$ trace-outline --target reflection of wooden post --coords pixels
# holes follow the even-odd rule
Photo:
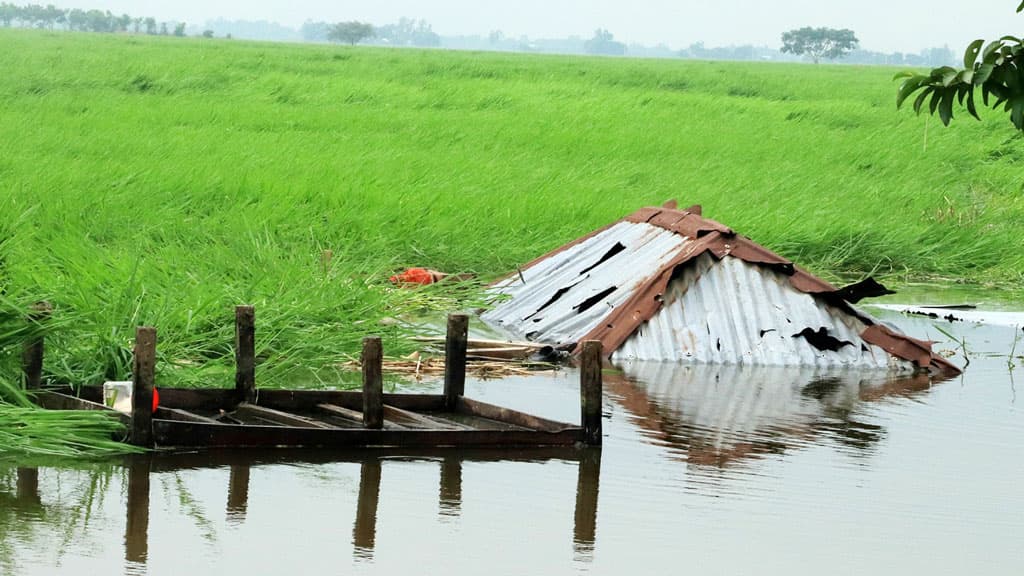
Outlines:
[[[236,307],[236,337],[235,341],[236,357],[236,392],[240,401],[252,403],[256,399],[255,376],[255,314],[253,306],[244,305]]]
[[[150,493],[150,478],[151,458],[147,456],[138,456],[131,459],[128,470],[127,507],[127,520],[125,536],[125,557],[128,562],[140,563],[145,564],[148,556],[148,536]]]
[[[16,497],[19,502],[34,505],[40,505],[41,499],[38,490],[38,479],[39,477],[37,468],[17,468],[16,491]]]
[[[249,485],[250,469],[249,465],[244,464],[240,465],[231,465],[229,477],[228,496],[226,511],[226,518],[229,523],[239,523],[244,522],[247,510],[247,505]]]
[[[601,450],[585,450],[581,452],[581,457],[578,467],[578,476],[574,522],[574,549],[577,554],[587,559],[591,559],[595,542],[601,460]]]
[[[41,334],[34,337],[25,343],[22,356],[25,389],[37,389],[41,386],[44,351],[44,340]],[[35,304],[28,318],[34,324],[41,324],[49,318],[52,310],[50,304],[46,302],[40,302]]]
[[[358,556],[372,558],[375,542],[377,513],[381,478],[381,461],[377,459],[363,460],[361,467],[359,490],[356,517],[353,532],[353,545]]]
[[[464,396],[468,330],[468,316],[463,314],[453,314],[448,317],[445,347],[445,366],[444,389],[446,410],[454,411],[459,397]]]
[[[580,372],[581,417],[585,444],[599,446],[602,442],[602,345],[600,341],[590,340],[583,343]]]
[[[383,425],[383,405],[382,350],[381,338],[376,336],[370,336],[363,339],[363,347],[361,360],[362,368],[363,392],[363,423],[365,428],[374,429],[381,429]]]
[[[446,455],[441,462],[440,475],[440,483],[439,506],[442,515],[456,516],[460,512],[462,495],[462,459],[456,455]]]
[[[133,381],[132,406],[131,443],[137,446],[153,447],[152,415],[153,391],[155,376],[155,360],[157,333],[156,329],[151,327],[138,327],[136,333],[132,377]]]

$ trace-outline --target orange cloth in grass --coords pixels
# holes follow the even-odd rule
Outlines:
[[[388,279],[395,284],[411,284],[428,285],[434,283],[443,278],[444,274],[436,271],[423,268],[410,268],[400,273],[392,276]]]

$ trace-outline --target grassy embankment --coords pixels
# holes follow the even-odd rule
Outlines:
[[[638,207],[678,198],[828,278],[881,274],[897,281],[932,277],[1008,286],[1024,278],[1023,141],[1000,114],[990,113],[982,124],[966,119],[949,128],[895,109],[891,68],[626,60],[311,46],[0,30],[0,237],[7,240],[0,283],[20,299],[47,298],[64,321],[50,337],[50,377],[91,383],[126,377],[134,325],[156,324],[161,334],[158,381],[167,384],[230,384],[233,304],[256,304],[263,384],[310,381],[346,353],[354,353],[363,334],[385,332],[389,351],[403,350],[397,330],[378,321],[410,312],[441,291],[399,292],[386,287],[386,276],[398,266],[421,265],[491,277]],[[319,268],[323,249],[335,251],[330,271]]]

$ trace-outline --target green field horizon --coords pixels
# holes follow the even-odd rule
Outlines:
[[[0,283],[11,310],[37,298],[51,300],[56,310],[49,378],[84,383],[127,377],[134,325],[149,324],[160,328],[161,381],[180,385],[230,385],[233,304],[256,304],[263,383],[314,382],[357,349],[363,335],[382,332],[394,354],[408,350],[400,327],[380,319],[463,306],[458,294],[439,288],[410,292],[389,288],[386,277],[399,268],[416,265],[492,278],[640,207],[677,199],[681,205],[701,204],[709,216],[832,281],[855,280],[872,273],[895,285],[928,280],[1019,292],[1024,270],[1020,239],[1024,228],[1024,141],[1000,112],[983,112],[982,123],[964,117],[950,127],[895,107],[894,68],[879,67],[598,58],[286,44],[0,29]],[[320,266],[323,250],[334,251],[329,271]]]

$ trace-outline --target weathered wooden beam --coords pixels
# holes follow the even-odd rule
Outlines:
[[[383,404],[382,349],[381,338],[377,336],[364,337],[361,361],[362,367],[363,397],[363,408],[362,412],[364,427],[370,429],[381,429],[384,423]]]
[[[26,389],[31,390],[38,389],[41,385],[44,354],[44,339],[41,334],[32,338],[23,345],[22,360],[24,376],[24,385]],[[52,306],[47,302],[39,302],[34,305],[28,317],[29,321],[34,324],[41,324],[48,320],[52,312]]]
[[[160,406],[155,414],[155,418],[188,422],[197,422],[211,424],[220,424],[222,423],[212,418],[193,413],[183,409],[171,408]]]
[[[419,428],[437,430],[469,430],[473,429],[472,427],[449,421],[439,418],[434,418],[388,405],[384,405],[384,417],[389,420],[397,421],[400,423],[407,423]]]
[[[316,408],[330,415],[357,423],[362,424],[363,420],[363,414],[359,411],[328,403],[321,403],[316,406]]]
[[[464,314],[451,314],[448,318],[445,345],[445,358],[444,391],[446,409],[453,412],[456,408],[458,398],[464,395],[465,385],[466,363],[468,331],[468,316]]]
[[[586,444],[596,446],[602,444],[602,343],[597,340],[589,340],[584,342],[581,358],[580,375],[581,421],[583,432],[583,440]]]
[[[238,418],[255,418],[281,425],[303,428],[334,429],[339,429],[336,427],[313,419],[252,404],[243,403],[238,405],[233,414]]]
[[[466,415],[475,416],[529,429],[550,432],[556,432],[578,427],[570,424],[542,418],[511,409],[489,404],[468,398],[461,398],[457,404],[457,411]]]
[[[115,415],[130,431],[131,425],[131,419],[130,415],[122,413],[97,402],[93,402],[72,396],[50,391],[40,391],[35,396],[35,403],[42,408],[50,410],[90,410],[106,412]]]
[[[255,314],[254,307],[250,305],[236,306],[236,335],[235,340],[236,362],[236,369],[235,388],[240,402],[255,402],[256,396],[255,371]]]
[[[153,413],[153,391],[155,380],[155,369],[157,330],[152,327],[137,327],[136,332],[132,378],[133,384],[130,441],[134,446],[153,447],[152,417]]]

